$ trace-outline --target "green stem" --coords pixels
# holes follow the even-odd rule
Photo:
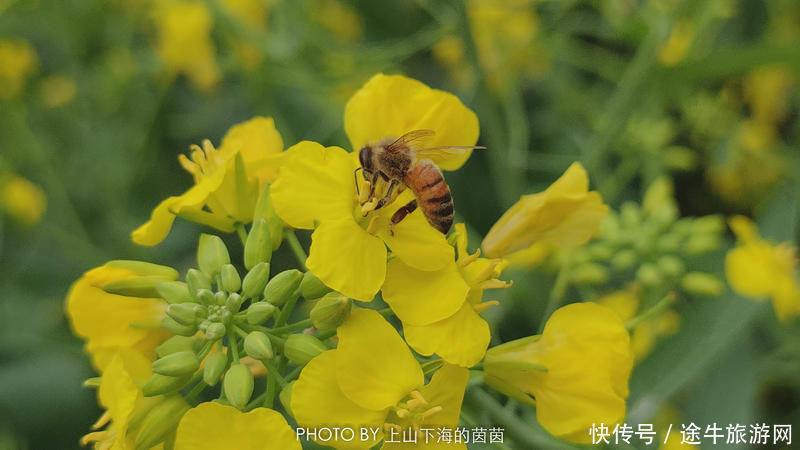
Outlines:
[[[505,429],[515,442],[522,447],[531,448],[544,448],[542,440],[531,431],[531,427],[512,412],[508,410],[489,394],[480,388],[476,387],[468,391],[469,398],[475,403],[479,405],[480,409],[488,413],[494,420],[503,425]]]
[[[285,383],[285,382],[272,362],[268,360],[262,361],[267,369],[265,396],[264,395],[263,406],[267,408],[273,408],[275,395],[277,388],[277,383],[281,382],[282,387]]]
[[[270,331],[277,334],[290,333],[294,331],[301,330],[309,327],[313,325],[311,319],[305,319],[300,321],[287,325],[274,328]]]
[[[640,324],[656,317],[660,315],[676,301],[677,295],[671,292],[664,297],[657,303],[648,310],[626,322],[625,326],[630,331]]]
[[[238,222],[234,225],[243,247],[246,243],[247,238],[248,234],[245,228],[244,224]]]
[[[570,256],[572,255],[567,254],[562,262],[552,290],[551,290],[548,302],[543,313],[539,328],[540,333],[544,328],[545,324],[552,313],[559,307],[562,302],[569,284],[569,274]]]
[[[208,386],[205,382],[201,381],[188,393],[187,394],[185,398],[189,403],[193,403],[196,397]]]
[[[294,231],[290,229],[286,233],[286,238],[289,244],[290,248],[294,254],[299,264],[303,270],[307,270],[305,263],[308,257],[306,253],[302,247]]]
[[[235,337],[233,332],[228,331],[228,347],[230,348],[233,359],[233,362],[239,362],[240,358],[238,347]]]
[[[270,360],[262,361],[268,370],[268,375],[275,378],[275,379],[281,387],[284,387],[287,383],[285,379],[280,375],[280,372],[273,362]]]
[[[299,296],[295,296],[285,304],[277,318],[276,317],[273,332],[275,329],[279,329],[285,325],[299,299]]]
[[[292,381],[298,377],[304,367],[305,366],[299,366],[294,369],[288,374],[284,378],[284,380],[288,383]]]

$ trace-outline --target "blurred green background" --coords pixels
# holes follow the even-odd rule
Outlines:
[[[70,283],[87,270],[111,259],[145,259],[185,270],[193,260],[197,227],[179,220],[167,240],[154,249],[134,246],[128,237],[161,199],[181,192],[193,183],[175,157],[206,137],[216,143],[230,126],[257,115],[273,116],[287,146],[304,139],[350,148],[342,128],[343,107],[349,96],[375,72],[402,73],[456,94],[479,115],[484,151],[476,153],[462,170],[447,174],[459,216],[479,238],[520,195],[545,189],[574,161],[582,161],[593,185],[613,209],[641,202],[648,185],[665,176],[674,183],[674,199],[681,216],[748,214],[756,219],[764,236],[793,244],[798,236],[799,150],[800,3],[795,0],[417,1],[276,0],[54,1],[0,0],[0,332],[0,448],[74,448],[99,414],[94,390],[80,387],[83,380],[94,375],[78,339],[70,333],[62,303]],[[629,422],[800,423],[800,327],[778,323],[769,304],[745,300],[727,290],[709,299],[683,292],[675,306],[681,325],[659,341],[637,366],[631,380]],[[553,263],[506,271],[517,284],[490,315],[498,343],[535,332],[554,279]],[[625,287],[641,275],[634,269],[568,284],[568,298],[592,300]],[[556,446],[535,422],[532,410],[509,404],[523,430],[508,428],[510,446]],[[722,245],[684,264],[724,280],[724,254],[734,240],[726,231]],[[497,413],[466,401],[465,410],[476,423],[493,424]]]

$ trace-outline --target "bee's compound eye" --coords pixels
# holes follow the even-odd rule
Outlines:
[[[365,171],[372,171],[371,155],[371,151],[369,147],[365,146],[360,150],[359,155],[359,160],[362,167]]]

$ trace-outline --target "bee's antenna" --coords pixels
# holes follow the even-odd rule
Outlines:
[[[360,197],[360,190],[358,182],[357,175],[356,175],[359,170],[362,170],[362,167],[357,167],[353,173],[354,175],[355,188],[356,186],[358,196]]]

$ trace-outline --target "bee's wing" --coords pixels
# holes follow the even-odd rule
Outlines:
[[[384,147],[385,149],[390,152],[403,147],[407,147],[412,149],[417,148],[423,148],[425,144],[435,133],[433,130],[425,129],[421,129],[417,130],[414,130],[404,134],[391,143]]]
[[[481,149],[486,149],[486,147],[478,146],[438,146],[440,147],[423,148],[415,151],[416,159],[430,159],[436,162],[443,159],[462,158],[469,152],[472,150]]]

